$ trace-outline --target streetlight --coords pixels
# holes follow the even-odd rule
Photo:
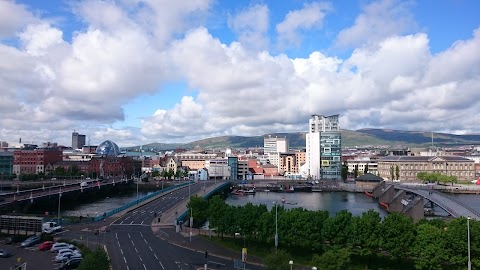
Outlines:
[[[275,250],[279,249],[278,248],[278,208],[276,202],[274,202],[275,206]]]
[[[62,193],[61,190],[61,186],[60,188],[58,200],[58,214],[57,221],[57,225],[60,225],[60,209],[61,197]]]
[[[471,218],[470,217],[469,215],[467,218],[467,227],[468,243],[468,270],[471,270],[471,264],[470,247],[470,233],[469,222]]]
[[[293,260],[291,260],[289,261],[290,269],[291,270],[293,269]]]

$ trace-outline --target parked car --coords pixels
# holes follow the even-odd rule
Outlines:
[[[75,259],[81,259],[79,260],[83,259],[83,258],[82,254],[74,252],[72,253],[68,253],[63,255],[64,258],[59,260],[59,262],[67,262],[68,260]]]
[[[28,238],[21,243],[21,247],[29,247],[35,245],[35,244],[40,243],[41,239],[39,236],[32,236]]]
[[[77,269],[80,264],[82,260],[83,259],[71,259],[62,264],[59,268],[60,270]]]
[[[68,259],[74,255],[80,256],[81,258],[81,254],[76,252],[74,252],[71,250],[61,250],[63,251],[58,251],[60,252],[56,255],[55,260],[57,262],[67,261]]]
[[[62,249],[74,249],[75,247],[73,245],[62,242],[57,243],[53,244],[50,250],[50,251],[55,253]]]
[[[41,243],[39,247],[37,248],[42,251],[49,250],[50,250],[54,243],[55,242],[50,241],[46,241],[42,243]]]
[[[12,256],[13,254],[10,252],[9,251],[0,249],[0,257],[3,258],[7,258]]]

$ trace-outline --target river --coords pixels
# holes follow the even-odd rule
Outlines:
[[[378,205],[376,201],[362,193],[336,192],[320,192],[308,193],[304,192],[292,193],[258,192],[254,195],[244,195],[246,196],[231,195],[226,199],[226,203],[237,206],[244,205],[250,202],[256,205],[260,204],[264,204],[269,208],[273,207],[275,201],[282,205],[282,198],[286,199],[283,205],[286,209],[301,207],[312,211],[320,210],[328,211],[332,216],[342,210],[346,210],[359,217],[362,213],[372,209],[377,212],[383,217],[387,215],[386,211]],[[102,213],[107,212],[131,201],[136,199],[136,193],[133,193],[123,196],[105,198],[93,203],[83,204],[73,209],[67,209],[61,212],[63,216],[95,216]],[[468,194],[448,195],[453,196],[457,199],[464,202],[474,209],[480,212],[480,195]],[[143,196],[148,193],[140,191],[139,196]],[[444,215],[440,209],[436,209],[440,215]]]

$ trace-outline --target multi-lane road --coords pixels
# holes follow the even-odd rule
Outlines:
[[[127,213],[113,222],[109,226],[109,232],[105,234],[105,242],[112,264],[113,270],[141,270],[160,269],[164,270],[181,269],[185,270],[198,269],[203,269],[205,263],[207,263],[209,269],[234,269],[232,260],[211,256],[205,257],[204,251],[195,251],[174,245],[154,234],[152,230],[151,225],[155,218],[167,221],[172,221],[181,213],[171,210],[188,200],[189,190],[188,186],[180,189],[172,191],[156,200]],[[195,183],[190,186],[190,193],[194,194],[202,190],[204,184]],[[256,266],[250,266],[246,269],[262,269]]]

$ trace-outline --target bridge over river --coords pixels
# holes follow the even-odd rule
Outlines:
[[[32,201],[43,198],[53,196],[57,197],[62,194],[72,192],[81,192],[86,191],[90,189],[101,188],[118,185],[119,184],[126,184],[132,181],[132,179],[110,178],[112,179],[106,179],[102,181],[98,180],[92,180],[82,181],[89,183],[82,187],[79,182],[68,183],[52,186],[43,187],[34,189],[23,190],[19,190],[12,192],[0,194],[0,207],[6,206],[12,204],[13,202]]]
[[[431,189],[425,189],[416,187],[397,185],[395,185],[395,189],[401,190],[405,190],[406,192],[415,194],[423,197],[423,198],[432,202],[444,210],[449,214],[454,217],[470,217],[473,219],[480,220],[480,213],[461,201],[457,200],[451,196]]]

